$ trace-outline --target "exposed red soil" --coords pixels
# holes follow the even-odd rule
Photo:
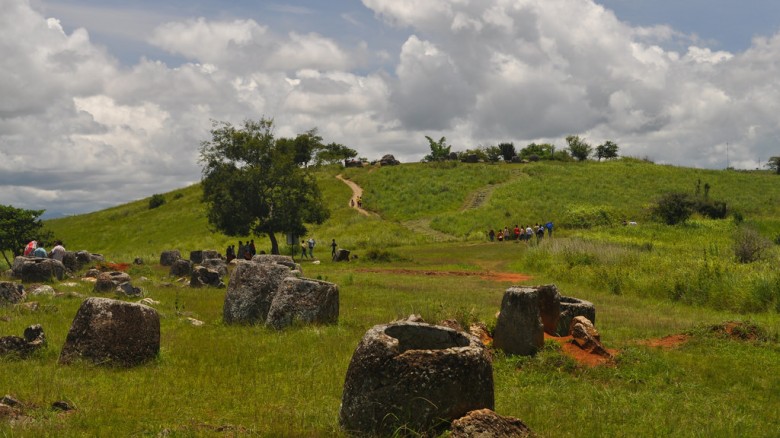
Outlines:
[[[129,263],[116,263],[107,262],[98,264],[96,268],[101,271],[104,272],[118,271],[125,272],[129,269],[130,265]]]
[[[686,343],[690,339],[690,335],[680,334],[676,334],[657,339],[651,339],[640,342],[640,344],[649,346],[651,347],[667,349],[672,349]]]
[[[532,279],[532,277],[524,274],[514,273],[480,272],[456,271],[431,271],[407,269],[390,269],[368,268],[356,269],[360,272],[387,273],[406,275],[435,276],[479,277],[483,279],[504,282],[520,282]]]
[[[563,353],[573,359],[579,364],[589,367],[593,367],[613,364],[614,358],[619,352],[618,350],[610,349],[606,350],[614,357],[612,358],[606,357],[591,353],[582,349],[573,342],[573,338],[571,336],[561,337],[556,337],[545,333],[544,335],[545,339],[551,339],[557,341],[561,346]]]

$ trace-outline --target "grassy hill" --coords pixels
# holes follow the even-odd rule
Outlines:
[[[505,289],[516,282],[505,275],[523,273],[533,277],[526,284],[556,283],[563,294],[592,301],[597,307],[597,325],[606,346],[619,352],[613,366],[591,368],[575,362],[552,341],[535,357],[514,357],[495,351],[496,412],[520,418],[542,436],[774,436],[780,428],[780,378],[775,369],[780,360],[780,277],[777,244],[759,262],[744,264],[735,262],[733,248],[739,228],[748,224],[769,240],[780,234],[780,179],[770,173],[699,170],[657,165],[632,159],[603,163],[461,164],[409,164],[393,167],[319,170],[318,179],[332,216],[325,224],[311,227],[321,264],[303,262],[304,275],[338,283],[340,292],[339,324],[325,327],[299,327],[279,332],[264,327],[229,326],[222,324],[223,289],[190,290],[156,263],[162,250],[219,249],[239,240],[209,231],[196,185],[165,194],[166,204],[150,210],[148,199],[93,213],[45,222],[69,249],[87,249],[120,263],[143,257],[147,264],[131,267],[129,272],[162,316],[162,350],[158,361],[128,371],[85,364],[57,366],[57,356],[82,297],[92,295],[91,283],[76,281],[51,284],[62,295],[30,297],[39,304],[35,310],[19,306],[0,307],[0,335],[20,335],[29,324],[43,324],[49,346],[28,360],[1,358],[0,388],[26,404],[24,422],[0,418],[0,436],[344,436],[336,421],[346,368],[356,344],[369,327],[417,312],[432,323],[445,319],[493,324]],[[709,197],[727,202],[745,221],[693,218],[685,225],[667,226],[649,220],[647,209],[661,193],[672,190],[693,193],[697,182],[710,185]],[[487,242],[487,229],[547,221],[556,223],[554,237],[531,243]],[[340,172],[364,188],[364,207],[378,214],[366,217],[349,208],[350,189],[334,177]],[[739,319],[758,334],[745,340],[724,336],[712,327]],[[333,238],[360,257],[349,263],[330,263],[327,243]],[[651,346],[657,338],[684,334],[687,341],[665,349]],[[56,399],[74,403],[76,410],[63,416],[47,408]],[[255,238],[259,250],[271,247],[266,239]],[[206,322],[202,327],[192,326],[187,317]],[[622,226],[623,218],[639,222],[637,226]]]

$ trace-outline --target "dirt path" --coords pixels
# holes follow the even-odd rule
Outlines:
[[[358,199],[361,197],[363,192],[362,188],[352,181],[345,178],[340,174],[335,177],[350,187],[352,191],[352,196],[348,204],[355,209],[361,214],[367,216],[376,215],[369,212],[358,206]]]

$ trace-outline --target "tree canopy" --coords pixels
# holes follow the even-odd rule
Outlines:
[[[323,202],[321,194],[314,178],[303,165],[310,161],[314,145],[322,141],[314,129],[293,139],[275,138],[273,132],[273,119],[262,118],[258,121],[246,120],[238,128],[226,122],[213,121],[210,140],[201,142],[200,160],[203,164],[202,178],[203,200],[207,206],[207,214],[210,225],[229,236],[268,235],[271,242],[273,254],[279,254],[279,248],[275,233],[282,232],[303,236],[306,232],[305,223],[323,223],[330,215]]]
[[[42,230],[43,224],[39,218],[43,214],[45,210],[29,210],[17,208],[9,205],[0,205],[0,251],[8,265],[12,266],[5,252],[10,251],[13,256],[21,255],[24,247],[28,241],[35,239],[43,239]]]
[[[447,145],[446,141],[446,137],[441,137],[439,141],[434,141],[430,136],[425,136],[429,143],[430,150],[430,154],[425,156],[424,159],[426,161],[441,161],[446,160],[449,158],[451,147],[451,145]]]
[[[606,142],[596,147],[596,155],[599,161],[603,158],[608,159],[617,158],[619,148],[617,144],[611,141],[606,141]]]
[[[335,164],[355,157],[358,155],[357,151],[339,143],[333,142],[323,146],[316,151],[314,160],[316,165],[331,164]]]
[[[578,161],[585,161],[590,155],[592,151],[592,147],[583,139],[578,136],[574,135],[566,136],[566,140],[570,154]]]
[[[772,156],[774,157],[770,157],[766,165],[766,166],[772,170],[777,174],[780,175],[780,156]]]

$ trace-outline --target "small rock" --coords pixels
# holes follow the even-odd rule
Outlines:
[[[159,305],[161,303],[159,302],[147,297],[139,301],[138,303],[141,304],[149,306],[155,305]]]
[[[33,295],[45,295],[52,296],[56,293],[55,292],[54,288],[48,285],[39,285],[39,286],[32,288],[30,288],[30,294]]]
[[[57,401],[53,402],[51,406],[53,410],[64,411],[70,411],[75,409],[71,404],[66,401]]]
[[[192,325],[196,327],[199,327],[204,325],[206,324],[202,321],[195,319],[196,318],[187,317],[186,320]]]
[[[455,420],[452,423],[451,438],[483,438],[514,437],[519,438],[532,436],[532,432],[529,427],[517,418],[502,416],[489,409],[473,410],[463,417]]]
[[[23,406],[22,403],[13,397],[9,395],[5,395],[1,400],[0,398],[0,403],[13,407],[18,406],[20,407]]]

